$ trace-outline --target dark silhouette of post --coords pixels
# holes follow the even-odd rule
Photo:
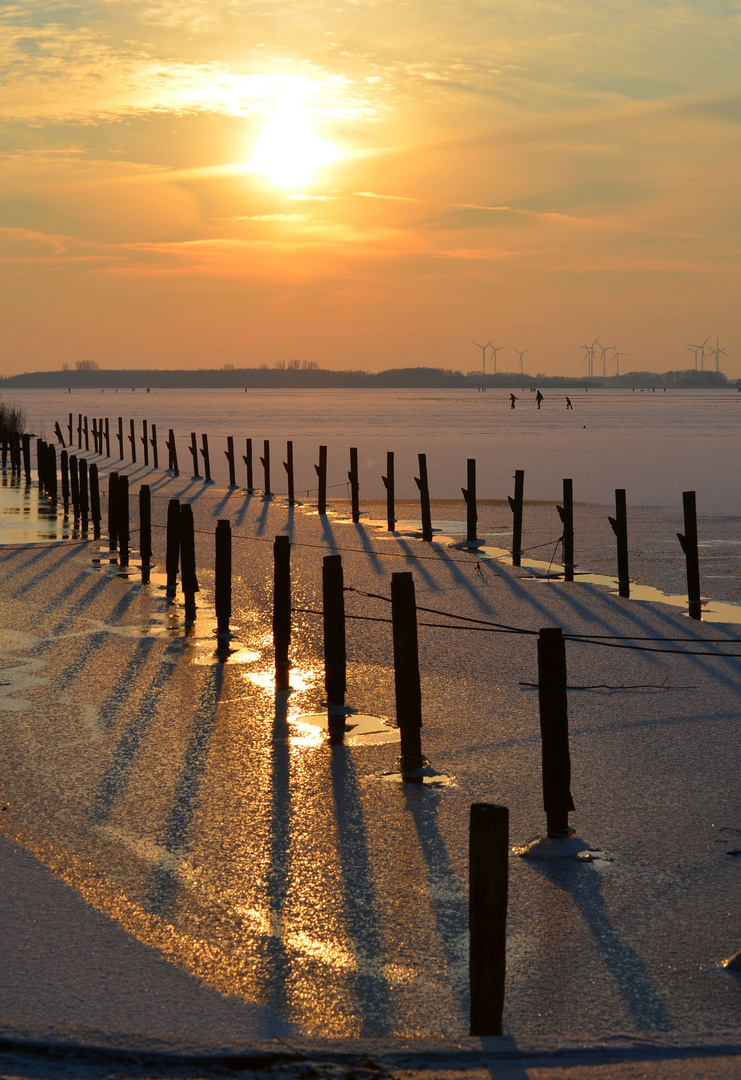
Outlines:
[[[476,470],[476,459],[467,459],[467,487],[461,489],[466,504],[467,516],[467,530],[466,543],[474,543],[477,539],[477,522],[478,518],[477,509]]]
[[[119,460],[124,461],[124,446],[123,423],[123,418],[118,416],[118,425],[117,438],[119,445]]]
[[[421,730],[422,722],[420,672],[419,667],[416,604],[414,582],[411,572],[394,572],[392,576],[391,587],[395,690],[397,722],[401,735],[401,771],[405,778],[421,780],[421,770],[424,763],[421,750]]]
[[[218,520],[215,531],[215,606],[217,621],[217,635],[219,639],[228,639],[230,635],[230,622],[232,607],[232,538],[230,520]]]
[[[145,418],[142,422],[142,433],[141,440],[143,447],[143,459],[145,467],[149,465],[149,446],[148,425]]]
[[[85,445],[85,450],[89,452],[89,439],[88,418],[86,414],[83,419],[83,429]]]
[[[119,474],[116,472],[109,474],[108,499],[108,524],[109,550],[113,551],[117,549],[118,539],[118,484]]]
[[[395,515],[395,487],[394,464],[394,452],[387,452],[387,456],[386,475],[381,477],[386,489],[387,515],[387,531],[394,531],[396,522]]]
[[[60,462],[62,499],[65,517],[68,514],[70,493],[69,480],[69,476],[68,451],[65,449],[60,452]]]
[[[168,471],[172,471],[177,476],[179,476],[179,471],[176,442],[173,429],[168,429],[168,437],[166,441],[166,445],[168,450]]]
[[[698,540],[696,504],[696,492],[687,490],[683,495],[684,527],[684,534],[677,533],[680,544],[685,555],[688,592],[689,616],[694,619],[701,619],[702,609],[700,586]]]
[[[270,498],[272,495],[271,487],[270,464],[270,447],[269,440],[264,440],[264,450],[260,460],[264,470],[264,486],[263,493],[265,498]]]
[[[196,573],[196,565],[193,510],[191,505],[186,503],[180,507],[180,549],[181,583],[184,599],[185,622],[194,622],[196,618],[196,608],[195,595],[199,590],[199,586]]]
[[[425,454],[419,453],[418,457],[419,477],[415,477],[415,481],[420,493],[420,504],[422,531],[422,541],[432,542],[431,511],[426,458]]]
[[[152,554],[151,507],[151,493],[149,484],[141,484],[139,491],[139,500],[140,548],[142,583],[149,584]]]
[[[50,488],[49,492],[52,504],[56,508],[58,501],[58,486],[57,467],[56,446],[50,445],[48,450],[49,460],[49,478]],[[30,463],[27,459],[27,470],[26,474],[27,482],[30,482]]]
[[[207,434],[202,434],[202,447],[201,452],[203,459],[206,482],[211,483],[212,479],[210,471],[210,459],[208,442],[208,438]]]
[[[156,424],[151,424],[151,433],[150,444],[152,448],[153,462],[154,469],[158,469],[158,446]]]
[[[83,534],[87,534],[89,519],[88,469],[87,460],[81,457],[78,462],[79,472],[79,489],[80,515]]]
[[[23,465],[26,483],[27,484],[31,484],[31,463],[30,440],[30,434],[24,433],[21,438]]]
[[[542,777],[544,809],[546,813],[548,837],[561,838],[572,834],[568,819],[569,812],[575,810],[570,788],[571,776],[568,723],[566,660],[565,643],[561,628],[541,628],[538,639],[538,682],[540,725],[542,745]]]
[[[323,628],[325,671],[325,685],[328,709],[328,725],[330,734],[344,731],[344,711],[346,688],[346,656],[344,582],[341,555],[330,555],[323,558],[322,588],[323,592]]]
[[[563,479],[563,506],[556,506],[562,523],[562,551],[564,571],[564,580],[568,582],[574,582],[574,538],[573,515],[573,479]]]
[[[83,430],[82,423],[82,414],[78,412],[77,437],[78,435],[77,446],[78,450],[82,450],[82,434]]]
[[[286,454],[287,460],[283,463],[287,474],[287,481],[289,506],[295,506],[294,464],[293,453],[293,445],[292,441],[287,441],[287,447]]]
[[[130,442],[131,452],[131,460],[132,464],[137,462],[136,445],[135,420],[130,418],[130,432],[128,437]]]
[[[229,487],[232,488],[236,486],[235,463],[234,438],[231,436],[227,436],[227,448],[224,453],[228,463],[229,479]]]
[[[117,523],[119,554],[119,566],[124,567],[129,567],[129,544],[130,540],[129,503],[129,483],[127,474],[119,474],[117,486]]]
[[[524,494],[524,470],[517,470],[515,474],[515,484],[514,497],[508,497],[511,510],[513,514],[512,566],[521,567],[523,510]]]
[[[91,423],[91,430],[93,442],[93,447],[95,455],[98,453],[98,423],[97,418],[93,417]]]
[[[110,430],[109,419],[110,418],[106,417],[104,423],[104,436],[106,449],[105,453],[107,458],[110,458],[111,454],[110,449]]]
[[[506,960],[506,926],[508,898],[509,809],[499,804],[471,804],[469,833],[470,1035],[482,1037],[501,1035],[505,990]]]
[[[246,491],[251,495],[254,491],[253,461],[252,438],[246,438],[246,453],[242,457],[246,467],[247,481]]]
[[[68,436],[69,434],[68,443],[69,447],[72,447],[73,441],[73,414],[71,411],[68,415]]]
[[[289,537],[285,535],[277,535],[274,542],[274,594],[273,617],[273,637],[275,657],[275,681],[277,690],[289,690],[289,653],[291,630],[291,591],[290,568],[290,544]]]
[[[91,463],[89,467],[90,509],[90,514],[93,525],[93,535],[94,539],[100,539],[101,533],[101,512],[98,469],[96,463]],[[56,501],[54,496],[52,502]]]
[[[607,517],[617,539],[618,590],[620,597],[630,597],[630,591],[627,522],[627,506],[625,489],[615,489],[615,518]]]
[[[320,515],[326,515],[327,507],[326,503],[327,481],[327,446],[319,446],[319,464],[314,466],[318,479],[318,487],[317,510]]]
[[[359,486],[358,453],[357,448],[350,448],[350,470],[347,475],[350,484],[351,500],[351,508],[352,522],[358,524],[360,519],[359,502]]]
[[[55,421],[55,432],[57,436],[58,441],[63,449],[65,446],[65,441],[63,435],[62,430],[58,421]]]
[[[177,589],[177,580],[180,555],[180,504],[178,499],[170,499],[168,505],[166,539],[166,596],[171,599],[175,597]]]
[[[192,457],[193,465],[193,469],[192,478],[200,478],[198,456],[198,451],[196,433],[192,431],[191,436],[191,440],[189,448]]]

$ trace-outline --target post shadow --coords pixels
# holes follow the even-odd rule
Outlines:
[[[266,876],[266,898],[271,917],[271,930],[262,940],[264,981],[262,1001],[280,1015],[284,1015],[287,1002],[286,988],[289,981],[291,962],[281,930],[272,927],[282,928],[289,886],[291,833],[290,753],[288,715],[289,691],[276,691],[271,742],[271,791],[268,866]]]

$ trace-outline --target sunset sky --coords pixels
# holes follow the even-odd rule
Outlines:
[[[1,90],[0,217],[2,373],[54,368],[86,358],[106,367],[187,367],[254,366],[297,358],[333,368],[431,365],[468,370],[481,367],[480,341],[500,343],[499,370],[520,368],[512,347],[529,348],[524,367],[533,373],[584,373],[582,341],[596,338],[623,351],[620,370],[687,368],[695,363],[685,345],[720,335],[723,371],[741,377],[739,213],[741,3],[716,0],[660,2],[448,0],[25,0],[0,9]]]

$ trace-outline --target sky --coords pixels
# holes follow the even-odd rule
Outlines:
[[[686,346],[719,341],[721,370],[741,377],[739,190],[741,102],[741,3],[580,0],[167,0],[6,0],[0,11],[0,374],[53,369],[87,359],[109,368],[260,366],[298,359],[331,368],[440,367],[480,371],[483,344],[498,345],[497,370],[525,369],[533,374],[586,374],[584,341],[618,348],[620,371],[693,368],[696,356]],[[605,370],[617,370],[612,349]],[[595,373],[604,366],[597,347]]]

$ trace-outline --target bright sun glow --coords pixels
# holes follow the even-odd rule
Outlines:
[[[260,135],[252,158],[249,164],[251,170],[264,176],[277,186],[287,189],[296,189],[314,178],[323,167],[336,160],[340,155],[316,133],[311,122],[301,107],[296,105],[286,105],[267,122]]]

